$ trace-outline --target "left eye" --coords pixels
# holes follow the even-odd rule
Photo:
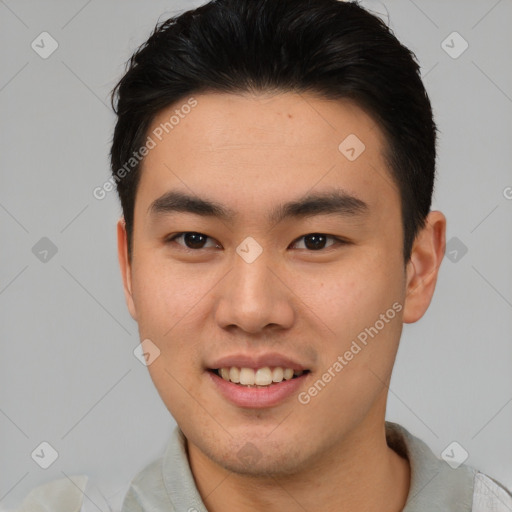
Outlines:
[[[296,240],[304,240],[304,248],[316,251],[326,248],[326,242],[329,238],[335,242],[343,243],[343,241],[336,237],[319,233],[310,233],[312,234],[305,235]],[[335,244],[333,243],[327,246],[327,248]],[[296,244],[298,242],[294,242],[292,245]]]

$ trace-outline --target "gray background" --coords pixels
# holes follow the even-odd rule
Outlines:
[[[114,191],[100,202],[91,193],[109,177],[108,156],[114,117],[108,105],[108,94],[123,71],[125,62],[159,20],[204,2],[120,0],[54,1],[0,0],[0,111],[2,131],[0,141],[0,212],[1,236],[0,299],[2,355],[0,361],[0,510],[15,506],[35,485],[74,474],[88,474],[109,500],[118,499],[135,473],[161,453],[174,423],[157,394],[145,368],[132,353],[139,340],[136,325],[126,310],[116,256],[115,224],[121,212]],[[395,35],[417,54],[440,131],[437,187],[433,207],[447,214],[449,244],[432,305],[423,319],[415,325],[406,325],[390,389],[388,419],[399,422],[428,443],[438,455],[455,439],[470,454],[467,462],[512,487],[512,198],[512,67],[510,63],[512,0],[444,1],[397,0],[385,2]],[[57,450],[59,458],[45,471],[35,463],[30,454],[44,440]],[[46,30],[60,45],[53,54],[44,60],[30,46]],[[45,236],[57,247],[56,255],[42,253],[47,242],[38,242]],[[470,46],[459,56],[464,41],[457,36],[446,38],[456,30]],[[367,0],[364,4],[385,12],[379,2]]]

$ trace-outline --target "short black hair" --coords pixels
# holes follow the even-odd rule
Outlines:
[[[403,230],[403,253],[405,262],[409,261],[413,243],[430,210],[435,174],[436,144],[436,128],[429,99],[421,79],[420,68],[413,52],[400,43],[383,21],[354,2],[333,0],[213,0],[203,5],[158,23],[146,42],[139,47],[127,63],[127,71],[112,91],[111,102],[117,117],[111,148],[111,168],[121,203],[128,236],[128,250],[131,258],[135,199],[142,160],[132,160],[132,168],[127,170],[126,164],[144,144],[152,121],[159,112],[192,94],[212,92],[236,93],[285,92],[312,93],[327,99],[351,99],[377,122],[386,140],[385,157],[388,169],[400,192]]]

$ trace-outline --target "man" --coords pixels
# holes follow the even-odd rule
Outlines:
[[[124,501],[123,512],[190,511],[432,511],[506,510],[512,508],[512,496],[497,482],[465,464],[453,469],[401,426],[385,421],[387,392],[403,324],[419,321],[430,304],[444,252],[446,219],[441,212],[430,210],[435,173],[436,126],[414,55],[396,40],[386,25],[355,3],[332,0],[217,0],[159,24],[147,42],[132,56],[128,70],[112,94],[118,117],[111,150],[112,171],[124,212],[118,224],[119,258],[129,312],[138,323],[143,352],[155,386],[178,425],[162,458],[147,467],[134,479]]]
[[[134,56],[113,97],[118,119],[112,150],[112,183],[117,184],[123,207],[123,220],[118,224],[119,254],[128,305],[141,330],[141,353],[160,394],[178,423],[164,455],[133,478],[122,511],[313,510],[512,511],[511,494],[495,480],[453,459],[451,467],[400,425],[384,421],[388,386],[404,322],[415,322],[424,314],[432,298],[445,245],[445,217],[430,209],[435,167],[436,126],[414,57],[379,21],[355,4],[327,0],[233,1],[221,0],[163,23]],[[86,475],[66,477],[33,489],[20,511],[86,512],[113,508]]]

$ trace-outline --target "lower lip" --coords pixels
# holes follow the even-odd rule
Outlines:
[[[309,372],[295,378],[270,385],[266,387],[259,388],[255,387],[252,388],[233,383],[222,378],[212,371],[207,371],[214,384],[223,396],[231,402],[239,407],[252,408],[261,408],[272,407],[278,405],[287,398],[297,392],[299,388],[303,385],[306,378],[309,374]]]

